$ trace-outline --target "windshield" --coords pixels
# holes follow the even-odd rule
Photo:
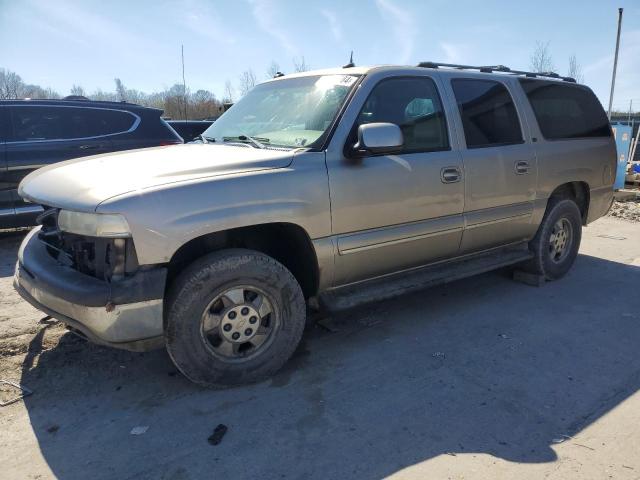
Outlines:
[[[353,75],[323,75],[284,79],[265,83],[257,86],[210,126],[203,134],[206,139],[218,142],[231,141],[256,141],[267,147],[271,146],[296,148],[301,147],[312,147],[323,138],[357,78]]]

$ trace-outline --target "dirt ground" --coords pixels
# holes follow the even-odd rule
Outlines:
[[[33,394],[0,410],[0,477],[10,479],[84,479],[317,478],[568,479],[640,479],[640,355],[640,311],[637,300],[640,283],[640,224],[607,217],[584,229],[581,252],[573,270],[564,279],[535,288],[514,282],[501,270],[339,315],[310,330],[294,358],[275,378],[257,385],[218,391],[198,388],[179,375],[163,350],[141,354],[114,350],[89,344],[21,300],[10,285],[17,249],[24,232],[0,234],[0,379],[18,382],[33,390]],[[229,429],[216,446],[206,440],[220,423]],[[0,401],[14,392],[0,387]]]
[[[618,201],[614,202],[612,207],[607,216],[609,216],[635,222],[640,222],[640,199],[634,199],[636,200]]]

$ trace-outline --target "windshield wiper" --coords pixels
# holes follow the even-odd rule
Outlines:
[[[270,142],[268,138],[260,138],[262,137],[255,138],[245,134],[240,135],[235,137],[223,137],[223,141],[231,141],[236,140],[243,141],[247,141],[251,144],[256,148],[264,149],[267,148],[262,142],[266,143]]]
[[[200,134],[193,139],[195,140],[201,140],[204,144],[211,143],[209,142],[213,143],[216,141],[215,138],[207,137],[202,134]]]

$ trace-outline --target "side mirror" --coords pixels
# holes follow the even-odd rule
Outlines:
[[[390,123],[371,123],[360,125],[358,129],[358,141],[353,147],[357,156],[363,156],[367,154],[386,154],[397,153],[401,151],[404,141],[402,131],[398,125]]]

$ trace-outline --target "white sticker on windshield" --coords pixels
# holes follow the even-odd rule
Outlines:
[[[357,77],[349,75],[345,75],[340,82],[343,85],[350,86],[356,81]]]

